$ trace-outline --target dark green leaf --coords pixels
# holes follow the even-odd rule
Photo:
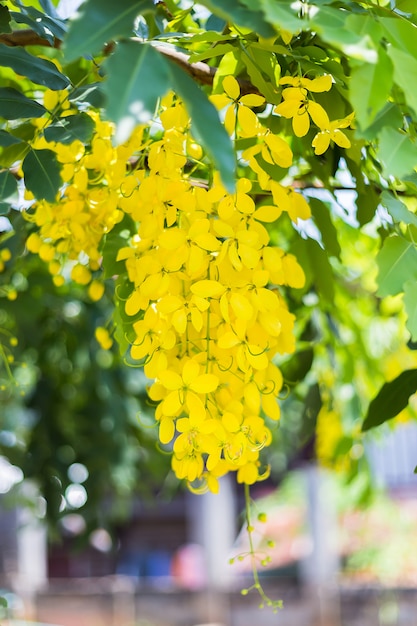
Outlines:
[[[377,193],[372,185],[363,185],[357,184],[358,194],[356,202],[357,210],[356,216],[358,221],[361,226],[370,222],[375,215],[379,202],[379,194]]]
[[[46,149],[38,150],[31,149],[24,159],[22,167],[23,171],[25,184],[28,190],[30,190],[37,199],[44,199],[50,202],[54,202],[62,182],[60,174],[61,166],[57,161],[55,152]]]
[[[8,202],[1,202],[0,200],[0,215],[7,215],[11,209],[11,204]]]
[[[93,119],[85,113],[81,113],[76,115],[60,118],[57,122],[47,127],[44,132],[45,139],[49,142],[55,141],[64,144],[69,144],[76,140],[86,143],[90,140],[93,133],[95,125]]]
[[[36,23],[44,28],[45,32],[50,31],[58,40],[62,41],[66,33],[67,29],[66,22],[60,18],[56,11],[53,9],[53,5],[49,2],[50,9],[44,12],[40,11],[34,7],[29,6],[25,7],[25,11]]]
[[[19,75],[25,76],[37,84],[43,85],[53,90],[60,90],[64,89],[70,84],[68,78],[61,73],[57,68],[54,63],[28,53],[24,48],[12,47],[0,44],[0,66],[9,67],[15,71]]]
[[[406,326],[410,333],[412,341],[417,341],[417,283],[414,279],[410,281],[407,281],[404,285],[404,303],[407,316]]]
[[[171,87],[170,68],[166,59],[151,46],[133,41],[119,43],[116,52],[107,60],[105,66],[108,72],[108,77],[104,85],[104,89],[107,99],[106,112],[109,118],[116,123],[116,142],[120,143],[127,140],[136,125],[149,121],[155,114],[157,102]]]
[[[417,216],[408,209],[404,203],[397,199],[388,191],[384,191],[381,195],[381,204],[386,207],[388,211],[393,218],[397,222],[402,222],[406,224],[412,224],[417,227]]]
[[[64,21],[53,19],[37,11],[31,7],[27,7],[27,11],[23,12],[11,12],[11,15],[14,21],[20,24],[24,24],[31,29],[42,38],[46,39],[53,46],[55,38],[62,40],[66,31]],[[32,16],[28,14],[29,8],[33,12]],[[42,17],[36,17],[35,11],[36,11]]]
[[[126,269],[125,261],[117,261],[118,254],[121,248],[127,246],[129,238],[135,233],[135,224],[129,215],[125,214],[123,220],[114,227],[109,234],[105,236],[101,250],[103,261],[104,278],[109,278],[121,275],[125,275]]]
[[[235,188],[235,157],[232,143],[224,127],[221,123],[217,111],[205,94],[187,74],[174,63],[169,63],[173,80],[173,87],[184,103],[191,118],[191,130],[193,135],[203,146],[212,160],[215,167],[219,172],[224,186],[232,193]]]
[[[4,201],[17,194],[18,189],[17,186],[17,182],[14,176],[8,171],[0,172],[0,201]]]
[[[0,5],[0,33],[8,33],[12,32],[10,26],[10,15],[9,11],[7,7],[3,5]]]
[[[408,404],[409,397],[417,391],[417,369],[403,371],[395,380],[384,384],[377,395],[372,401],[369,406],[368,411],[362,426],[362,431],[366,431],[383,423],[399,414]]]
[[[8,87],[4,87],[0,89],[0,116],[8,120],[12,120],[24,118],[34,118],[41,117],[47,110],[40,104],[34,100],[28,98],[13,88]]]
[[[20,139],[12,135],[8,132],[4,130],[0,130],[0,147],[7,147],[16,144],[21,143]]]
[[[105,96],[103,91],[103,87],[102,83],[94,83],[82,86],[72,90],[68,97],[70,101],[78,104],[87,103],[96,108],[102,108],[105,103]]]
[[[200,4],[204,5],[213,13],[226,21],[237,25],[246,27],[257,32],[264,37],[271,37],[276,33],[272,27],[264,17],[259,9],[255,5],[253,9],[243,6],[235,0],[203,0]],[[259,7],[263,2],[258,2]],[[251,2],[251,7],[255,4]]]
[[[314,220],[321,234],[322,241],[325,249],[328,254],[335,257],[340,258],[341,248],[337,236],[337,231],[330,217],[330,208],[317,198],[309,198],[309,202]]]
[[[380,133],[379,155],[383,165],[383,172],[386,177],[394,176],[400,178],[413,172],[414,168],[417,164],[417,145],[411,141],[408,135],[399,132],[391,128],[384,128]]]
[[[297,352],[286,362],[280,366],[285,382],[290,385],[295,385],[304,379],[311,368],[314,357],[314,351],[309,348],[308,349]]]
[[[403,291],[403,286],[406,281],[411,279],[417,281],[417,251],[414,244],[404,238],[397,235],[393,235],[385,239],[383,246],[377,256],[377,263],[379,270],[377,282],[378,282],[378,289],[377,294],[382,297],[390,295],[395,295]]]
[[[112,0],[87,0],[81,7],[79,12],[70,25],[69,30],[64,42],[64,49],[66,60],[70,61],[87,54],[98,54],[105,44],[121,37],[128,37],[132,35],[135,18],[139,15],[153,10],[154,6],[152,0],[120,0],[116,2]]]

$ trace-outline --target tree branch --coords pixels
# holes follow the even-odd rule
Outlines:
[[[190,63],[188,60],[188,55],[164,44],[157,44],[153,43],[154,47],[162,54],[173,61],[185,71],[196,81],[204,85],[212,85],[217,69],[202,62]],[[0,42],[11,47],[22,46],[20,47],[35,45],[55,48],[59,49],[62,43],[60,40],[55,38],[53,44],[40,36],[32,30],[28,29],[24,29],[10,33],[0,33]],[[251,93],[260,94],[259,90],[248,80],[237,78],[241,91],[241,95]],[[108,43],[104,50],[104,54],[110,54],[114,49],[115,43]]]

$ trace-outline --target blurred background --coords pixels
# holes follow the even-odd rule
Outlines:
[[[286,625],[359,626],[417,624],[417,476],[413,473],[417,455],[417,425],[413,419],[397,420],[395,427],[383,426],[376,435],[358,441],[338,433],[336,463],[326,463],[334,437],[332,416],[322,423],[317,383],[306,385],[303,397],[291,395],[283,401],[283,417],[264,459],[273,468],[269,479],[252,488],[255,549],[260,557],[257,565],[262,586],[272,599],[282,599],[285,607],[276,614],[267,606],[260,610],[261,599],[256,590],[241,594],[253,584],[244,514],[244,493],[231,476],[223,478],[218,495],[189,493],[171,474],[169,452],[160,448],[142,370],[125,365],[114,346],[104,351],[94,338],[94,328],[107,325],[111,314],[106,298],[93,304],[73,284],[55,288],[42,265],[34,257],[21,275],[17,269],[10,280],[18,293],[18,307],[12,297],[2,297],[0,311],[1,344],[0,399],[0,624],[12,626],[36,622],[61,626],[170,626],[275,624],[281,619]]]

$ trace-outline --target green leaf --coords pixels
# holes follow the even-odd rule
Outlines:
[[[103,274],[104,278],[112,278],[112,277],[126,274],[126,266],[125,261],[117,261],[118,254],[121,248],[128,246],[128,242],[130,238],[135,232],[135,223],[126,213],[121,221],[104,237],[103,243],[101,247],[101,251],[103,259]]]
[[[383,166],[383,173],[387,178],[393,176],[401,178],[408,174],[412,173],[417,163],[417,145],[412,142],[407,134],[399,132],[391,128],[385,128],[380,132],[379,156]]]
[[[6,200],[13,196],[17,195],[18,188],[17,187],[17,182],[14,176],[8,171],[0,172],[0,201]]]
[[[403,291],[403,287],[405,282],[412,279],[417,281],[417,251],[414,244],[397,235],[393,235],[385,239],[382,247],[377,256],[377,263],[379,270],[377,282],[378,282],[377,296],[384,297],[390,295],[395,295]]]
[[[417,369],[403,371],[395,380],[384,384],[377,395],[371,402],[368,408],[367,414],[362,426],[362,431],[366,431],[383,423],[399,414],[408,404],[409,397],[417,391]]]
[[[404,285],[404,303],[407,316],[406,326],[410,333],[412,341],[417,341],[417,283],[414,279],[410,281],[406,281]]]
[[[186,73],[172,62],[169,63],[173,80],[173,89],[180,97],[184,103],[191,118],[191,131],[195,138],[201,142],[220,174],[223,184],[232,193],[235,188],[235,156],[231,140],[220,120],[217,111],[205,94]]]
[[[54,202],[62,182],[60,174],[61,166],[57,161],[55,152],[47,149],[37,150],[31,149],[24,159],[22,166],[24,177],[24,181],[27,188],[38,199],[44,199],[50,202]]]
[[[168,90],[171,86],[170,71],[167,60],[156,50],[152,46],[134,41],[129,41],[118,44],[116,52],[104,63],[109,76],[103,86],[107,99],[106,112],[109,118],[117,124],[115,137],[117,144],[127,140],[136,125],[149,121],[155,114],[157,102]]]
[[[12,120],[24,118],[36,118],[40,117],[46,113],[46,109],[40,104],[34,100],[28,98],[13,88],[7,87],[2,87],[0,90],[0,116],[8,120]]]
[[[222,18],[227,22],[248,28],[252,31],[255,31],[263,37],[271,37],[276,34],[270,23],[264,17],[259,9],[255,6],[253,10],[240,4],[237,0],[202,0],[200,3],[209,9],[214,14]],[[263,2],[258,2],[259,7]],[[255,5],[255,1],[250,4]]]
[[[86,143],[91,139],[95,126],[93,119],[85,113],[81,113],[76,115],[60,118],[57,122],[47,127],[44,132],[45,139],[49,142],[58,142],[64,144],[69,144],[77,140]]]
[[[7,7],[3,5],[0,5],[0,33],[9,33],[13,31],[10,27],[10,21],[11,19],[9,11]]]
[[[325,249],[328,254],[335,257],[340,258],[341,248],[337,236],[337,231],[331,219],[329,207],[320,200],[316,198],[309,198],[308,200],[310,205],[315,224],[316,224],[321,234],[322,241]]]
[[[417,113],[417,94],[414,86],[417,81],[417,59],[409,54],[393,46],[390,46],[388,52],[394,66],[394,81],[400,86],[404,93],[408,105],[413,108],[414,112]]]
[[[152,0],[120,0],[116,2],[112,0],[87,0],[81,7],[75,18],[70,24],[69,30],[64,42],[64,53],[67,61],[72,61],[84,55],[99,53],[105,44],[121,37],[128,37],[132,35],[135,18],[139,15],[153,10],[154,6]]]
[[[381,203],[388,211],[392,217],[396,222],[402,222],[406,224],[411,224],[417,227],[417,216],[408,209],[404,203],[397,199],[388,191],[384,191],[381,195]]]
[[[362,63],[358,66],[353,68],[351,76],[350,87],[350,98],[355,112],[355,116],[361,128],[367,128],[374,120],[376,115],[385,105],[389,96],[392,86],[393,67],[389,58],[381,46],[380,48],[377,63]]]
[[[64,90],[70,83],[69,79],[60,72],[54,63],[28,53],[25,49],[17,47],[12,47],[0,44],[0,66],[9,67],[15,71],[19,75],[25,76],[35,83],[45,86],[53,90]]]

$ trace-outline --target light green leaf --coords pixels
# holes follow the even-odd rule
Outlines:
[[[381,204],[386,207],[388,211],[392,217],[396,222],[402,222],[409,225],[413,225],[417,227],[417,216],[408,209],[404,203],[397,199],[388,191],[384,191],[381,195]]]
[[[390,43],[397,48],[417,58],[416,42],[417,34],[417,26],[408,20],[396,17],[391,17],[389,18],[379,18],[379,21],[383,28],[383,33]]]
[[[108,117],[117,124],[115,139],[118,144],[126,141],[137,124],[148,122],[155,114],[158,99],[164,95],[171,86],[170,68],[166,59],[156,50],[152,46],[134,41],[127,41],[118,44],[116,52],[106,61],[105,66],[108,73],[108,77],[103,86],[107,101],[105,109]]]
[[[383,246],[378,254],[376,259],[379,270],[377,281],[378,285],[377,296],[384,297],[390,295],[396,295],[402,292],[406,281],[411,280],[417,281],[417,251],[415,245],[404,238],[397,235],[393,235],[385,239]]]
[[[0,201],[6,200],[16,195],[18,190],[17,186],[17,182],[14,176],[8,171],[2,171],[0,174]]]
[[[79,12],[70,25],[68,33],[64,41],[64,50],[66,61],[72,61],[83,55],[99,53],[105,44],[121,37],[128,37],[132,35],[135,18],[139,15],[153,10],[154,6],[152,0],[120,0],[116,2],[112,0],[87,0],[81,7]]]
[[[193,53],[188,59],[190,63],[194,63],[211,58],[214,58],[218,56],[222,56],[232,50],[233,50],[234,46],[230,44],[220,44],[210,48],[202,52],[197,53]]]
[[[25,76],[35,83],[45,86],[53,90],[64,90],[70,83],[69,79],[59,71],[54,63],[28,53],[25,49],[17,47],[12,47],[0,44],[0,66],[12,68],[18,75]]]
[[[412,341],[417,341],[417,281],[413,280],[409,280],[404,285],[404,303],[407,316],[406,326],[410,333]]]
[[[367,414],[362,426],[362,431],[366,431],[372,428],[380,425],[399,414],[407,406],[410,396],[417,391],[417,369],[411,369],[403,372],[394,380],[384,384],[377,395],[371,402],[368,408]]]
[[[283,29],[293,33],[299,32],[305,24],[302,20],[299,19],[295,11],[291,7],[289,2],[279,2],[275,0],[260,0],[261,6],[267,20],[276,27],[277,30]]]
[[[46,113],[46,109],[40,104],[34,100],[28,98],[15,89],[8,87],[0,88],[0,116],[8,120],[12,120],[24,118],[36,118],[40,117]]]
[[[26,187],[38,199],[44,199],[50,202],[54,202],[62,182],[60,174],[61,168],[61,164],[57,161],[55,152],[47,149],[37,150],[31,149],[26,156],[23,162],[22,167]]]
[[[374,120],[377,113],[383,108],[387,101],[392,87],[393,66],[384,49],[381,46],[378,53],[378,58],[377,63],[363,63],[353,68],[351,76],[350,87],[350,96],[351,102],[355,111],[355,116],[361,128],[367,128]]]
[[[229,22],[241,26],[246,27],[264,37],[271,37],[276,33],[267,20],[262,15],[261,11],[256,6],[253,1],[254,9],[243,6],[235,0],[203,0],[199,3],[208,8],[211,12]],[[261,2],[256,4],[263,4]]]
[[[374,140],[385,126],[397,129],[401,127],[403,122],[403,116],[398,106],[395,103],[389,102],[377,113],[373,122],[368,128],[362,129],[356,129],[356,136],[359,138],[363,138],[369,141]]]
[[[395,4],[395,8],[403,12],[408,13],[415,13],[417,10],[416,4],[415,0],[397,0]]]
[[[414,85],[417,84],[417,58],[391,45],[388,50],[389,54],[394,66],[394,81],[400,86],[404,93],[408,105],[413,108],[414,112],[417,113],[417,93]]]
[[[383,166],[383,174],[387,177],[394,176],[398,178],[402,178],[408,174],[412,173],[417,164],[417,146],[410,140],[409,136],[404,133],[400,133],[392,128],[383,128],[380,134],[379,153],[379,157]]]
[[[277,90],[274,90],[274,83],[271,83],[270,79],[265,79],[260,70],[258,65],[253,58],[253,52],[257,53],[258,51],[253,51],[249,48],[243,51],[241,58],[242,61],[246,66],[247,71],[252,83],[257,87],[262,95],[270,102],[274,104],[278,104],[281,98]]]
[[[9,11],[7,7],[3,5],[0,5],[0,33],[9,33],[13,31],[10,27],[10,15]]]
[[[76,115],[68,116],[61,118],[56,122],[45,129],[44,133],[45,139],[49,142],[58,142],[64,144],[69,144],[77,140],[86,143],[91,139],[95,126],[93,119],[85,113],[81,113]]]
[[[195,138],[201,142],[219,172],[225,187],[232,193],[235,188],[235,157],[232,143],[224,127],[221,123],[217,111],[205,94],[185,72],[172,62],[170,62],[173,89],[180,97],[184,103],[191,118],[191,131]]]

